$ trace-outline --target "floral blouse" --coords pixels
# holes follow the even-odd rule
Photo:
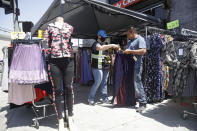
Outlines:
[[[52,24],[49,24],[44,34],[44,39],[48,41],[47,42],[48,49],[44,50],[50,55],[51,58],[58,58],[67,57],[71,57],[71,45],[69,43],[71,36],[73,32],[73,27],[67,23],[64,23],[62,29],[58,28],[54,23],[50,23]]]

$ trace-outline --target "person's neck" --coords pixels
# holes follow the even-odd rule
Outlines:
[[[63,21],[55,21],[55,25],[60,28],[62,28],[64,23]]]

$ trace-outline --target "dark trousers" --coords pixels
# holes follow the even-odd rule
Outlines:
[[[72,86],[73,82],[73,78],[74,70],[73,72],[74,65],[73,67],[73,62],[71,62],[70,58],[54,58],[49,60],[49,72],[50,78],[53,88],[53,99],[56,113],[59,119],[63,118],[62,113],[62,103],[61,105],[62,96],[63,94],[64,100],[64,112],[67,108],[68,110],[68,115],[71,116],[73,115],[73,88]],[[65,114],[66,116],[66,111]]]

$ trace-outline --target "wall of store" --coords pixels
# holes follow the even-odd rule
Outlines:
[[[197,0],[168,0],[168,2],[170,6],[170,21],[176,20],[178,19],[180,23],[180,27],[183,28],[191,29],[192,30],[196,30],[197,32]]]

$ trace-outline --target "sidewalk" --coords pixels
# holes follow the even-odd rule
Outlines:
[[[179,105],[175,103],[171,100],[167,100],[159,104],[152,105],[148,105],[148,110],[142,114],[136,113],[135,109],[120,107],[116,107],[116,108],[111,105],[107,105],[101,104],[103,105],[90,106],[86,103],[89,87],[79,86],[75,86],[75,104],[74,108],[75,118],[75,122],[79,130],[80,131],[159,131],[197,131],[197,118],[190,118],[187,120],[183,120],[181,117],[181,113],[183,110]],[[0,104],[1,108],[0,113],[0,131],[38,131],[38,130],[33,127],[31,127],[32,123],[32,118],[35,117],[31,108],[23,107],[17,108],[10,111],[7,103],[6,105],[7,99],[7,93],[0,92],[1,99],[0,100]],[[39,131],[55,131],[57,130],[57,121],[55,116],[48,118],[39,121],[40,125]],[[48,111],[53,112],[52,106]]]

